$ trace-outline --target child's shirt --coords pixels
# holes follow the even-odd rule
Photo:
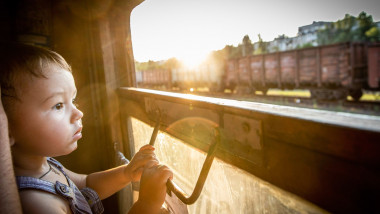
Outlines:
[[[16,176],[17,183],[19,191],[30,189],[35,189],[40,190],[54,194],[62,197],[69,202],[72,213],[76,214],[89,213],[103,213],[104,209],[97,193],[93,190],[87,187],[81,190],[79,190],[76,186],[66,174],[63,170],[63,166],[56,160],[52,158],[48,158],[47,160],[51,166],[56,168],[62,172],[66,178],[68,182],[69,186],[66,185],[58,181],[55,183],[32,177],[22,176]]]

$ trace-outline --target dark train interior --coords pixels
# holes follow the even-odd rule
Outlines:
[[[5,42],[21,42],[48,48],[61,54],[72,67],[78,93],[77,100],[79,107],[83,113],[83,137],[78,144],[78,149],[69,155],[56,158],[66,167],[77,173],[89,173],[106,169],[125,163],[143,145],[148,143],[154,136],[157,157],[174,170],[174,182],[187,194],[181,199],[172,192],[166,196],[166,213],[375,213],[380,211],[380,155],[380,118],[358,115],[340,114],[332,112],[222,99],[146,89],[136,87],[135,65],[131,39],[130,16],[133,9],[144,0],[97,0],[93,1],[55,0],[7,0],[0,3],[1,16],[0,23],[1,28],[0,41]],[[127,213],[138,194],[138,183],[129,185],[116,194],[104,200],[105,213]],[[197,184],[199,175],[206,180]],[[190,197],[195,187],[195,195]]]

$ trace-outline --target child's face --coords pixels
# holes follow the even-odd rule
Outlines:
[[[10,136],[15,142],[14,149],[25,154],[44,156],[58,156],[68,154],[77,148],[77,141],[82,137],[81,132],[82,127],[81,120],[83,113],[77,109],[73,101],[76,95],[76,87],[73,77],[71,73],[61,68],[54,67],[49,69],[45,74],[47,78],[38,78],[27,75],[21,76],[19,80],[20,89],[18,91],[18,97],[21,101],[14,101],[10,110],[9,115]]]

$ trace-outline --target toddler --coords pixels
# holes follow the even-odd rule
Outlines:
[[[77,92],[70,66],[58,53],[42,48],[19,44],[2,44],[0,52],[1,97],[9,124],[9,139],[12,153],[14,169],[23,211],[30,213],[102,213],[103,209],[100,200],[108,197],[121,189],[133,181],[141,181],[139,198],[130,211],[130,213],[158,213],[164,201],[166,193],[166,180],[172,178],[173,174],[168,167],[159,164],[154,153],[154,147],[148,145],[144,146],[138,151],[129,164],[104,171],[93,173],[88,175],[78,174],[67,169],[52,157],[69,154],[77,148],[77,142],[82,136],[82,126],[81,119],[84,115],[76,106],[74,102]]]

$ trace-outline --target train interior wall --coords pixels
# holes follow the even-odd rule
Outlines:
[[[114,166],[114,140],[111,136],[111,126],[113,122],[109,107],[106,86],[107,82],[105,71],[107,67],[114,66],[109,64],[103,62],[104,40],[100,37],[109,32],[100,32],[101,23],[108,23],[110,16],[108,12],[116,8],[124,7],[126,15],[132,6],[126,4],[127,1],[108,1],[98,1],[91,4],[85,2],[42,0],[11,0],[0,2],[1,17],[0,22],[1,31],[0,42],[22,42],[49,48],[61,54],[71,66],[78,91],[77,100],[80,110],[84,113],[83,122],[83,137],[78,143],[78,149],[69,155],[56,158],[67,168],[78,173],[89,173],[107,169]],[[116,195],[102,201],[108,213],[118,213],[118,207]],[[130,1],[127,3],[137,5],[136,1]],[[123,22],[128,23],[127,18]]]

